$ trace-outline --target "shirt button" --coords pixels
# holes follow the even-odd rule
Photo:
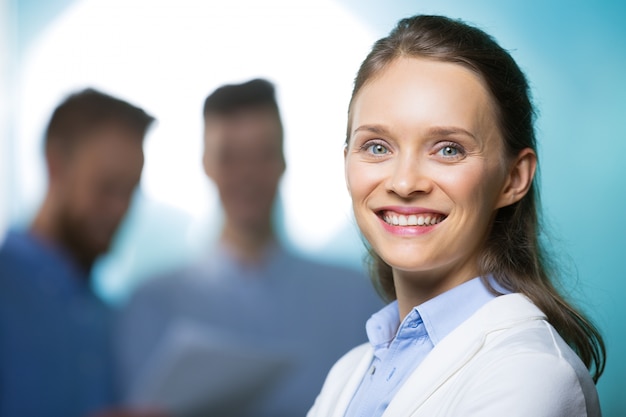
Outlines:
[[[414,321],[410,322],[410,327],[412,328],[416,328],[418,327],[418,323],[417,321]]]

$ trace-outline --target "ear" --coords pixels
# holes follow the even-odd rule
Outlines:
[[[281,163],[282,167],[281,168],[281,176],[284,174],[287,168],[287,164],[283,149],[282,150],[282,146],[280,152]]]
[[[535,173],[537,162],[537,157],[535,152],[529,148],[524,148],[512,162],[508,175],[502,189],[496,208],[504,207],[515,203],[523,198],[527,193],[532,183]]]
[[[47,166],[47,170],[49,181],[52,183],[56,182],[57,179],[62,177],[66,167],[68,163],[68,156],[66,150],[65,152],[57,146],[46,146],[45,153],[45,157]]]
[[[213,163],[210,159],[209,155],[206,148],[206,144],[205,144],[202,161],[205,174],[211,179],[213,179],[214,178],[213,173]]]
[[[211,154],[212,150],[211,149],[210,134],[209,130],[210,126],[205,119],[202,139],[203,143],[202,160],[203,168],[205,173],[209,179],[214,180],[215,168],[215,162],[213,156]]]

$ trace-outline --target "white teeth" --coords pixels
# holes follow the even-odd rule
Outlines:
[[[399,214],[384,214],[384,221],[392,225],[397,226],[427,226],[434,225],[440,222],[444,219],[444,216],[430,215],[422,216],[424,215],[414,215],[414,214],[407,216]]]

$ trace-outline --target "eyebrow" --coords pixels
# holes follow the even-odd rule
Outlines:
[[[445,136],[449,136],[461,134],[461,135],[465,135],[475,140],[476,140],[476,136],[467,130],[462,128],[456,127],[435,127],[428,130],[428,135]]]
[[[427,135],[432,136],[441,136],[464,135],[476,140],[476,136],[467,130],[459,127],[449,126],[439,126],[428,129]],[[390,133],[384,126],[378,125],[362,125],[353,130],[352,135],[356,134],[358,132],[363,131],[380,135],[384,135]]]
[[[358,132],[363,131],[371,133],[373,133],[381,135],[388,134],[388,130],[382,126],[380,125],[363,125],[358,127],[352,131],[352,135],[356,134]]]

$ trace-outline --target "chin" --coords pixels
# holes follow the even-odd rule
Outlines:
[[[425,258],[424,256],[418,256],[415,254],[420,254],[420,250],[413,250],[400,253],[395,253],[393,254],[377,252],[382,260],[389,265],[392,269],[412,273],[421,273],[438,270],[442,267],[442,262],[438,262],[432,259]]]
[[[97,257],[108,252],[111,246],[112,240],[112,236],[107,236],[106,238],[98,239],[97,240],[91,239],[86,239],[85,244],[85,252],[89,252],[92,256]]]

